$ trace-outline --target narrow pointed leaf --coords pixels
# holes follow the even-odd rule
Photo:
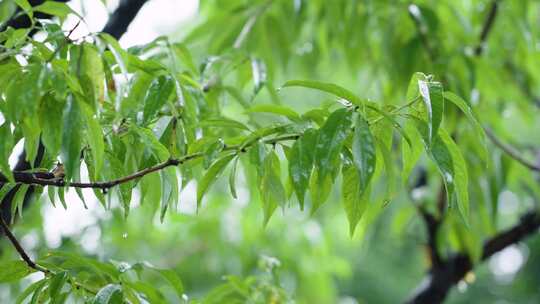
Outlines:
[[[368,185],[375,170],[376,158],[376,153],[374,139],[369,128],[367,121],[359,114],[355,120],[352,146],[353,162],[359,173],[359,185],[362,190],[367,188]]]
[[[361,186],[361,180],[358,169],[354,166],[349,165],[343,167],[342,172],[343,176],[342,187],[342,192],[344,207],[349,223],[349,230],[351,238],[357,225],[365,211],[368,203],[369,194],[370,190]]]
[[[285,195],[285,191],[280,179],[281,174],[280,171],[280,163],[279,159],[274,151],[272,151],[265,157],[264,163],[263,174],[260,179],[259,189],[263,206],[264,221],[264,225],[266,225],[278,205],[284,205],[286,197]]]
[[[459,148],[450,136],[445,130],[441,129],[439,135],[443,142],[446,146],[451,154],[453,166],[454,174],[454,180],[457,204],[458,209],[461,216],[465,223],[468,225],[469,221],[469,207],[468,184],[468,177],[467,166],[464,158]]]
[[[338,157],[344,142],[349,133],[350,133],[352,121],[352,112],[346,109],[340,109],[333,112],[326,121],[319,131],[319,134],[315,150],[315,164],[318,169],[318,177],[321,185],[331,171],[333,163]]]
[[[443,89],[441,83],[437,82],[430,82],[419,80],[418,83],[420,95],[421,95],[426,109],[427,115],[429,142],[430,143],[437,134],[440,125],[442,121],[444,106]]]
[[[365,102],[349,90],[335,84],[316,81],[306,80],[290,80],[285,83],[282,87],[292,87],[294,86],[299,87],[303,87],[315,89],[329,93],[351,102],[352,104],[360,106]]]
[[[209,168],[204,176],[201,180],[198,186],[197,191],[197,208],[199,208],[201,204],[204,195],[212,184],[213,184],[225,168],[235,155],[233,154],[224,156],[213,163]]]
[[[290,175],[293,187],[299,201],[301,210],[304,208],[304,203],[305,193],[308,187],[311,174],[313,168],[314,152],[317,141],[318,132],[313,129],[307,129],[304,133],[293,145],[290,151],[289,162],[289,175]]]

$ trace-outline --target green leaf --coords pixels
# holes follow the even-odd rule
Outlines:
[[[266,155],[264,162],[263,173],[260,179],[259,190],[263,206],[264,221],[264,225],[266,225],[278,205],[284,205],[286,198],[284,189],[280,179],[281,174],[279,159],[274,151],[272,151]]]
[[[313,167],[314,153],[317,142],[318,134],[316,130],[312,129],[307,129],[300,138],[295,141],[290,151],[289,162],[289,174],[296,194],[299,201],[301,210],[303,211],[305,194],[308,187],[311,174]]]
[[[382,140],[378,140],[378,145],[380,152],[383,157],[384,165],[386,173],[386,177],[385,181],[387,186],[385,201],[385,204],[389,203],[394,196],[396,191],[396,178],[397,174],[395,172],[395,168],[391,152],[390,147],[385,144]]]
[[[153,268],[156,272],[160,274],[173,288],[178,296],[179,300],[182,300],[183,298],[184,289],[183,284],[181,280],[175,271],[168,269],[161,269]]]
[[[94,179],[98,180],[97,179],[102,169],[104,160],[105,148],[104,138],[101,127],[98,120],[93,113],[92,109],[86,104],[81,104],[85,116],[85,120],[87,129],[86,136],[92,155],[92,159],[94,163]]]
[[[45,1],[45,2],[39,5],[34,7],[34,11],[39,12],[45,13],[51,15],[57,16],[61,18],[61,19],[65,19],[70,13],[73,13],[82,18],[71,9],[67,4],[59,2],[53,1]]]
[[[200,182],[197,189],[197,208],[199,208],[201,204],[204,195],[212,184],[213,184],[225,168],[235,155],[231,154],[222,157],[212,164]]]
[[[54,156],[58,155],[61,148],[62,140],[63,121],[62,114],[65,105],[65,101],[54,98],[52,94],[48,94],[43,97],[38,113],[39,121],[42,130],[41,139],[49,155]]]
[[[251,62],[252,74],[254,85],[254,94],[257,94],[260,90],[265,84],[267,80],[266,65],[261,60],[257,59],[252,59]]]
[[[22,211],[25,196],[27,191],[30,186],[27,184],[22,184],[18,189],[13,199],[11,207],[12,221],[13,221],[17,211],[18,211],[20,216],[22,217]]]
[[[8,261],[0,263],[0,283],[5,283],[14,282],[19,280],[25,277],[31,273],[36,271],[29,267],[24,261]]]
[[[434,138],[430,146],[428,142],[429,135],[428,134],[428,127],[424,121],[419,119],[416,119],[417,128],[423,139],[426,150],[434,161],[441,175],[447,191],[448,202],[451,204],[454,194],[455,184],[454,166],[451,153],[448,148],[439,135]]]
[[[0,127],[0,170],[3,175],[7,177],[9,181],[14,181],[14,179],[11,168],[9,164],[9,157],[13,149],[14,142],[10,124],[8,121],[4,121],[4,123]]]
[[[159,161],[163,161],[167,160],[170,156],[168,149],[160,142],[152,130],[145,128],[140,128],[134,127],[133,129],[141,139],[144,144]]]
[[[178,180],[175,167],[167,167],[161,171],[162,175],[162,195],[161,208],[160,221],[163,222],[166,212],[171,206],[176,208],[179,196]]]
[[[84,43],[81,45],[80,56],[81,56],[79,66],[80,69],[79,76],[81,80],[81,84],[89,100],[91,100],[93,105],[94,110],[97,109],[99,102],[103,102],[104,98],[105,74],[101,56],[96,47],[88,43]]]
[[[438,134],[438,130],[442,120],[444,108],[443,88],[441,83],[437,82],[427,82],[419,79],[418,83],[419,91],[425,106],[427,114],[429,141],[427,142],[431,143],[432,139]]]
[[[146,123],[150,122],[150,120],[154,118],[159,111],[166,103],[173,91],[175,86],[174,81],[171,77],[161,76],[152,82],[149,88],[146,96],[144,101],[143,118],[143,122]]]
[[[404,130],[408,135],[411,140],[411,145],[406,145],[402,144],[402,161],[403,165],[402,172],[402,179],[404,184],[406,184],[410,174],[417,162],[420,157],[423,150],[422,143],[420,135],[417,131],[413,122],[409,120],[404,124]]]
[[[29,0],[14,0],[14,1],[31,19],[32,21],[33,16],[33,12],[32,7],[28,1]]]
[[[456,105],[466,116],[469,121],[473,127],[477,138],[478,138],[482,147],[481,152],[481,159],[487,162],[488,158],[488,152],[486,142],[486,138],[484,130],[477,119],[475,114],[471,106],[467,102],[457,95],[448,91],[444,91],[444,99],[450,101]]]
[[[62,271],[53,275],[54,276],[50,279],[49,288],[48,286],[49,294],[52,303],[56,303],[55,302],[57,298],[60,294],[62,288],[67,281],[68,279],[68,275],[66,271]]]
[[[469,207],[468,184],[468,174],[465,160],[459,148],[447,132],[443,129],[440,129],[439,135],[451,154],[454,174],[453,178],[455,187],[457,205],[460,215],[467,226],[469,222]]]
[[[313,215],[318,209],[328,198],[332,189],[333,182],[332,178],[329,174],[321,181],[319,174],[320,170],[317,168],[315,168],[312,174],[309,185],[311,201],[312,201],[311,215]]]
[[[226,129],[227,128],[235,128],[243,130],[250,131],[249,127],[248,127],[244,124],[235,120],[224,118],[221,118],[217,119],[208,119],[201,122],[200,125],[204,127],[213,127]]]
[[[352,238],[356,227],[366,209],[368,202],[370,191],[370,189],[362,186],[361,183],[361,178],[358,169],[354,166],[348,165],[343,167],[342,172],[343,176],[342,187],[342,192],[344,207],[349,223],[349,229],[350,235]]]
[[[220,138],[216,140],[212,143],[208,145],[208,148],[204,151],[203,164],[204,169],[208,169],[208,168],[212,163],[219,155],[223,150],[225,146],[224,140]]]
[[[48,282],[47,278],[43,279],[35,282],[30,285],[17,297],[16,304],[27,303],[32,303],[30,304],[36,303],[32,301],[28,302],[24,302],[25,299],[31,294],[39,294]]]
[[[236,181],[236,173],[238,165],[239,157],[238,155],[234,160],[231,170],[229,178],[229,186],[231,194],[235,200],[236,198],[237,200]]]
[[[364,104],[364,101],[358,97],[350,91],[340,86],[331,83],[327,83],[315,81],[305,80],[290,80],[285,83],[282,87],[288,87],[297,86],[310,88],[315,89],[329,93],[344,99],[350,102],[355,105],[360,106]]]
[[[147,201],[152,204],[158,204],[161,200],[161,183],[160,176],[158,172],[154,172],[144,176],[141,181],[141,204]]]
[[[338,109],[331,114],[319,131],[317,142],[315,149],[315,164],[318,169],[318,177],[321,185],[331,171],[334,161],[338,158],[344,142],[351,130],[352,118],[352,112],[346,109]]]
[[[17,186],[17,184],[13,183],[3,183],[0,189],[0,203],[4,198],[9,192],[9,191]]]
[[[67,100],[63,115],[63,121],[64,128],[62,134],[61,158],[65,169],[65,179],[68,181],[74,176],[75,172],[79,170],[82,145],[81,146],[82,134],[82,117],[80,105],[76,99],[70,96]]]
[[[270,113],[279,115],[284,116],[288,118],[292,121],[297,121],[301,118],[300,117],[294,110],[286,106],[271,104],[258,104],[249,108],[249,112],[256,113]]]
[[[367,122],[359,113],[354,121],[354,129],[352,147],[353,161],[359,173],[360,185],[362,191],[367,188],[368,185],[375,170],[376,158],[376,152],[373,135],[372,135]]]
[[[109,284],[104,287],[98,291],[91,304],[121,304],[123,301],[123,297],[122,286],[117,284]]]

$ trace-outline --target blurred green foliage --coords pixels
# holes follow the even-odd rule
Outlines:
[[[364,0],[202,0],[196,17],[170,37],[161,37],[147,44],[123,49],[113,37],[95,32],[75,41],[66,39],[60,24],[71,11],[59,3],[40,9],[58,17],[56,21],[33,24],[44,38],[31,38],[29,30],[8,28],[0,34],[0,108],[3,123],[0,147],[0,171],[9,179],[9,156],[18,142],[25,147],[29,161],[36,157],[40,138],[47,152],[39,170],[50,171],[59,159],[64,164],[67,182],[107,182],[174,159],[178,165],[103,189],[78,191],[57,185],[36,188],[38,193],[48,191],[23,211],[24,185],[11,208],[16,218],[13,230],[30,256],[53,273],[45,276],[25,266],[5,238],[0,245],[0,283],[0,302],[11,303],[16,300],[61,302],[120,303],[122,298],[133,303],[396,303],[411,295],[431,265],[427,252],[424,224],[416,209],[421,207],[442,220],[437,246],[443,256],[464,251],[477,262],[483,241],[515,223],[522,213],[538,206],[538,174],[518,163],[484,138],[483,127],[491,129],[498,137],[516,147],[524,158],[534,160],[538,154],[539,61],[540,1],[492,0],[386,1]],[[534,238],[482,263],[452,290],[448,303],[539,303],[540,242]],[[57,218],[77,216],[74,232],[55,242],[48,230]],[[1,1],[0,20],[6,21],[18,6],[31,15],[25,1]],[[89,209],[75,212],[79,198],[84,198]],[[4,180],[1,196],[17,184]],[[448,194],[447,204],[440,208],[440,195]],[[424,172],[425,184],[415,185]]]

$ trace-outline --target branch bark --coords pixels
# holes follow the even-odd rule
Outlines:
[[[49,186],[81,188],[95,188],[105,190],[124,183],[137,179],[153,172],[159,171],[167,167],[181,165],[188,161],[196,159],[205,156],[202,152],[191,153],[180,158],[172,158],[151,167],[146,168],[129,175],[114,180],[99,182],[91,182],[87,183],[81,182],[66,183],[64,180],[55,178],[54,174],[49,172],[39,173],[14,172],[14,178],[16,183],[20,184],[24,184],[44,186]],[[298,139],[302,134],[291,134],[270,139],[262,140],[263,143],[273,145],[281,141],[294,140]],[[246,152],[247,150],[257,140],[255,140],[246,145],[241,145],[225,146],[224,151]],[[6,182],[5,177],[0,178],[0,182]]]
[[[129,26],[147,0],[122,0],[117,8],[114,12],[110,17],[102,32],[107,33],[114,37],[118,39],[126,32]]]
[[[467,254],[459,253],[450,257],[437,267],[433,267],[428,275],[406,303],[413,303],[417,304],[426,303],[442,303],[446,297],[450,289],[462,279],[474,266]],[[528,236],[537,232],[540,227],[540,214],[536,209],[525,214],[515,226],[496,235],[485,242],[483,246],[481,261],[485,261],[496,253],[509,246],[518,243]]]
[[[483,54],[488,37],[493,27],[497,14],[499,2],[499,0],[493,0],[491,4],[491,6],[482,28],[479,44],[476,46],[475,50],[475,54],[476,56],[480,56]]]

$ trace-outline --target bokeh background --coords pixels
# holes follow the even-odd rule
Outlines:
[[[347,221],[337,188],[326,204],[313,216],[299,210],[296,204],[275,214],[265,229],[262,224],[262,214],[257,195],[250,191],[252,181],[241,172],[238,200],[231,199],[225,181],[216,183],[200,211],[196,213],[196,185],[193,181],[182,190],[178,212],[169,214],[162,224],[150,204],[137,206],[137,194],[129,217],[125,219],[120,208],[105,211],[90,193],[85,192],[87,210],[74,192],[66,193],[70,208],[53,207],[46,198],[28,208],[15,228],[23,246],[34,256],[41,256],[52,250],[76,252],[105,261],[146,262],[162,268],[174,268],[183,281],[188,299],[201,297],[223,282],[224,276],[234,275],[242,277],[267,275],[264,265],[273,262],[278,282],[297,303],[395,303],[406,299],[423,278],[430,263],[426,256],[423,225],[404,189],[391,203],[372,212],[365,217],[353,237],[349,237]],[[376,101],[403,99],[410,74],[417,71],[432,73],[449,87],[476,105],[482,122],[490,125],[505,139],[525,148],[526,155],[534,158],[539,140],[540,121],[535,96],[540,96],[539,78],[540,74],[540,1],[500,1],[498,16],[482,59],[475,58],[474,51],[488,8],[492,1],[470,0],[414,1],[312,1],[292,0],[270,5],[268,15],[246,39],[247,46],[266,60],[274,85],[278,88],[286,79],[321,79],[350,87],[361,96]],[[249,15],[235,7],[259,5],[261,1],[242,1],[150,0],[141,10],[120,42],[124,48],[144,44],[164,34],[174,41],[185,41],[198,63],[221,52],[238,34]],[[540,303],[540,238],[533,237],[523,243],[507,248],[474,269],[475,274],[452,289],[448,303]],[[537,197],[522,188],[520,168],[503,162],[500,151],[489,149],[495,164],[506,165],[505,170],[493,175],[501,178],[490,197],[498,207],[496,231],[515,222],[521,212],[536,202]],[[72,34],[73,39],[102,29],[118,1],[78,0],[68,4],[86,19]],[[328,101],[328,97],[300,90],[282,90],[279,94],[288,105],[300,111]],[[0,303],[10,303],[21,288],[41,275],[35,273],[19,284],[0,286]],[[422,14],[432,51],[427,51],[411,14]],[[5,260],[16,256],[5,240],[0,240],[0,253]],[[79,19],[71,16],[62,26],[67,30],[72,29]],[[422,191],[435,194],[437,185],[428,184]],[[296,10],[305,10],[299,18],[287,18]],[[476,177],[475,186],[486,187],[481,177]],[[202,28],[203,34],[193,34],[194,30]]]

